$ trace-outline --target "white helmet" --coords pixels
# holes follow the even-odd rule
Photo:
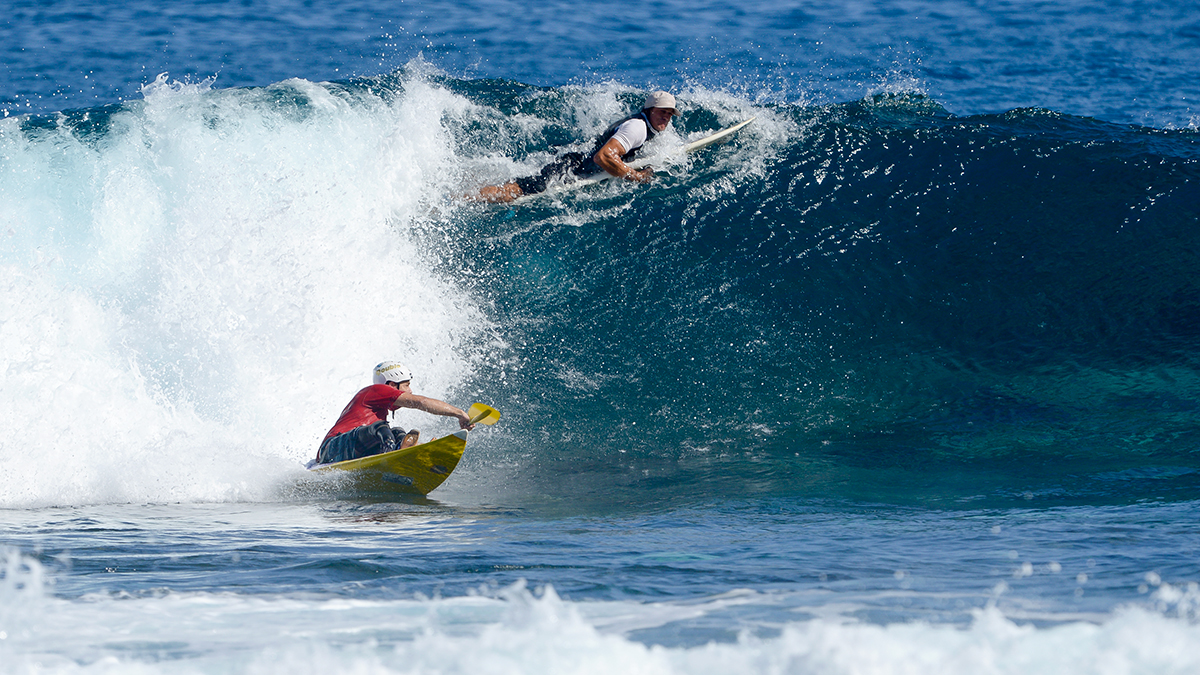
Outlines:
[[[388,382],[395,382],[400,383],[412,380],[412,374],[406,367],[399,363],[394,361],[386,361],[377,365],[374,369],[373,380],[374,384],[385,384]]]

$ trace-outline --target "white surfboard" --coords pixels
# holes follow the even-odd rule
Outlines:
[[[685,153],[690,153],[728,139],[732,135],[754,121],[757,117],[752,117],[744,121],[727,127],[709,135],[687,143],[681,150]],[[551,183],[546,191],[532,195],[525,195],[514,201],[520,201],[538,196],[570,190],[586,185],[597,183],[615,177],[605,172],[581,177],[568,183]],[[635,159],[627,165],[634,169],[641,169],[663,158],[663,154]]]
[[[686,152],[693,152],[700,149],[721,141],[727,138],[749,124],[757,118],[752,117],[744,121],[721,130],[708,136],[702,138],[688,143],[683,150]]]

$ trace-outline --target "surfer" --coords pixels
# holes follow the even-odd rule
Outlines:
[[[575,152],[566,153],[542,169],[538,175],[520,178],[502,185],[484,187],[474,199],[494,203],[508,203],[522,196],[544,192],[551,180],[569,181],[578,176],[585,176],[606,172],[615,177],[641,183],[649,182],[655,173],[648,167],[637,171],[627,165],[641,147],[657,133],[665,130],[673,117],[678,115],[674,95],[664,91],[653,91],[646,97],[642,110],[614,124],[599,138],[590,154]]]
[[[390,428],[387,419],[388,413],[399,408],[413,408],[437,415],[457,418],[461,428],[469,430],[473,427],[466,412],[441,400],[413,394],[411,390],[411,373],[402,365],[393,361],[386,361],[374,367],[373,384],[360,390],[343,410],[335,424],[323,440],[317,455],[316,464],[323,464],[364,457],[414,445],[419,438],[419,431]]]

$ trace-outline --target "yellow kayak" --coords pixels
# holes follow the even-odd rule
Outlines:
[[[455,469],[464,452],[468,431],[460,430],[452,434],[407,448],[350,460],[312,466],[310,470],[317,472],[346,472],[357,489],[374,492],[393,492],[426,495],[441,485]]]

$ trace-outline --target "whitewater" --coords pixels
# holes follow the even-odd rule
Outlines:
[[[0,36],[0,459],[0,671],[7,673],[733,673],[1186,673],[1200,668],[1200,462],[1196,461],[1200,330],[1200,147],[1195,126],[1200,14],[1129,0],[1098,8],[1082,3],[857,2],[736,8],[668,2],[625,8],[551,2],[536,12],[506,1],[399,6],[362,0],[322,9],[287,1],[183,6],[15,3]],[[414,372],[413,391],[464,406],[482,400],[504,413],[499,425],[473,431],[459,469],[426,499],[352,494],[303,470],[342,407],[382,359],[400,359]],[[611,181],[512,206],[476,204],[463,195],[537,170],[561,152],[583,149],[654,87],[672,90],[682,113],[649,147],[657,179],[646,186]],[[682,144],[752,116],[756,120],[726,143],[683,156]],[[453,421],[401,410],[395,423],[440,437]]]

